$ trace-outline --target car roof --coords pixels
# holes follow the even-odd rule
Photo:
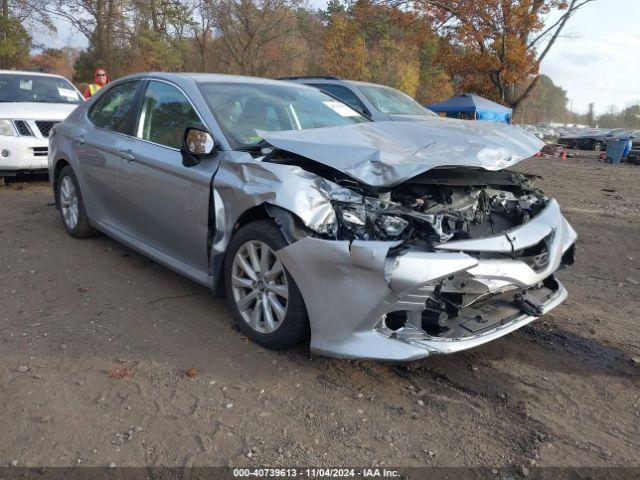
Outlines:
[[[70,80],[65,77],[57,74],[46,73],[33,71],[4,70],[0,70],[0,74],[4,74],[27,75],[47,77],[60,78],[64,79],[68,81]]]
[[[388,88],[393,89],[393,87],[389,87],[384,85],[361,81],[351,80],[346,80],[338,78],[324,77],[318,76],[320,77],[294,77],[290,79],[286,78],[280,80],[290,80],[296,83],[315,83],[338,84],[336,85],[344,84],[354,86],[366,86]]]
[[[177,82],[187,80],[191,80],[199,84],[206,83],[234,83],[282,85],[282,81],[278,80],[256,77],[236,75],[221,74],[205,73],[180,73],[158,72],[144,72],[130,75],[116,79],[119,81],[140,78],[154,78]],[[300,83],[292,82],[286,82],[288,83],[300,86]]]

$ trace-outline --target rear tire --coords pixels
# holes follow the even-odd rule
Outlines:
[[[288,245],[280,230],[271,220],[260,220],[242,227],[231,240],[226,253],[224,275],[226,294],[230,309],[242,332],[255,342],[267,348],[277,350],[289,348],[309,338],[309,320],[302,296],[293,278],[273,253]]]
[[[58,179],[56,183],[55,197],[63,225],[68,234],[75,238],[87,238],[96,235],[97,232],[89,223],[81,191],[76,177],[71,166],[66,166],[61,171]]]

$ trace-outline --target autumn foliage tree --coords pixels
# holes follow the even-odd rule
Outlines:
[[[561,34],[571,17],[581,8],[594,0],[419,0],[415,4],[422,14],[433,19],[441,36],[450,42],[450,57],[447,63],[449,72],[454,77],[457,91],[479,93],[516,109],[531,92],[538,81],[540,64]],[[396,5],[404,0],[390,0]]]
[[[61,49],[54,49],[48,48],[37,54],[32,56],[29,60],[29,68],[38,71],[46,73],[51,73],[63,76],[67,78],[72,78],[74,74],[74,64],[78,56],[78,49],[68,48]]]
[[[431,27],[430,19],[412,11],[404,11],[396,6],[379,4],[369,0],[356,0],[352,3],[343,3],[338,0],[332,0],[320,15],[327,25],[323,32],[323,53],[319,71],[323,73],[349,79],[369,81],[395,87],[425,103],[444,99],[452,94],[451,82],[439,53],[440,40]]]
[[[274,77],[301,75],[334,75],[345,79],[362,80],[398,88],[422,103],[433,103],[461,93],[477,93],[515,108],[515,119],[522,107],[536,118],[553,114],[544,104],[560,90],[539,76],[539,66],[576,11],[594,0],[329,0],[326,8],[319,11],[309,8],[308,0],[0,0],[0,66],[7,68],[32,68],[62,72],[65,67],[59,53],[45,48],[29,63],[29,53],[34,49],[31,33],[42,26],[51,28],[50,16],[68,23],[85,37],[88,45],[75,60],[73,79],[80,83],[92,81],[94,68],[107,67],[111,78],[138,71],[200,71]],[[535,101],[525,102],[532,94]]]
[[[531,91],[527,98],[522,101],[514,120],[519,123],[530,124],[537,124],[547,122],[552,120],[558,122],[567,122],[571,120],[569,111],[567,107],[569,101],[566,90],[556,85],[551,78],[546,75],[540,75],[540,78]],[[521,90],[528,87],[528,83],[517,87]]]

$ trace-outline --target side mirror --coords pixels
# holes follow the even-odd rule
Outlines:
[[[201,162],[202,158],[212,153],[216,146],[214,139],[209,132],[196,128],[187,128],[184,133],[181,151],[183,160],[183,165],[187,167],[195,166]]]

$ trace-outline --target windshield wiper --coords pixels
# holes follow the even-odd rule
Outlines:
[[[262,149],[265,148],[271,147],[271,145],[267,142],[265,140],[261,140],[261,141],[255,144],[247,145],[245,145],[236,149],[238,151],[242,151],[252,153],[262,153]]]

